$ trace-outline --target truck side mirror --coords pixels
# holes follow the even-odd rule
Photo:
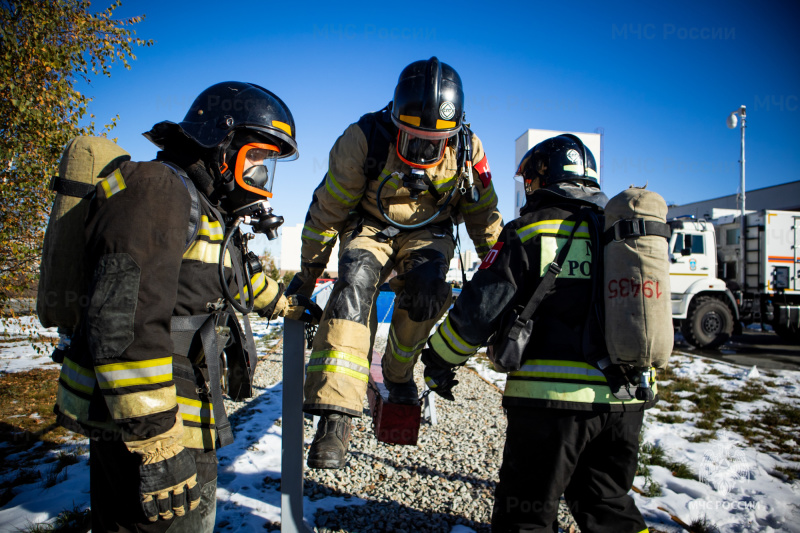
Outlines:
[[[688,256],[692,254],[692,248],[693,236],[690,234],[684,234],[684,245],[681,251],[681,256]]]

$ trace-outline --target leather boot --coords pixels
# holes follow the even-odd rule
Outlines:
[[[343,413],[328,411],[321,416],[317,427],[317,431],[308,453],[307,464],[309,468],[328,469],[339,469],[345,465],[351,430],[351,417]]]
[[[384,384],[389,392],[388,402],[396,404],[419,405],[419,393],[415,382],[413,378],[404,383],[398,383],[390,381],[384,374]]]

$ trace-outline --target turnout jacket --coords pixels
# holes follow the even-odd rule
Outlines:
[[[330,150],[328,171],[314,193],[306,218],[302,236],[301,257],[305,269],[312,265],[321,273],[328,260],[339,233],[355,227],[359,215],[370,217],[388,226],[377,207],[377,193],[380,183],[393,173],[410,174],[411,168],[400,160],[396,152],[396,128],[381,115],[388,113],[384,111],[366,115],[346,129]],[[457,214],[463,217],[469,236],[474,243],[478,254],[483,257],[494,244],[502,228],[502,218],[497,208],[497,197],[492,184],[488,163],[480,139],[472,133],[473,178],[480,195],[476,203],[469,203],[456,191],[447,208],[431,224],[450,224],[451,215]],[[404,225],[416,224],[430,218],[442,204],[451,190],[458,185],[458,169],[457,154],[454,146],[448,146],[441,163],[424,171],[440,195],[438,200],[428,191],[421,192],[417,200],[411,200],[409,188],[403,187],[401,174],[391,177],[381,189],[381,198],[385,212],[395,221]],[[388,145],[385,163],[377,179],[368,179],[364,169],[380,163],[368,160],[368,139],[362,126],[371,122],[379,122],[394,135]]]
[[[486,257],[471,281],[466,284],[452,309],[428,342],[441,363],[452,366],[463,364],[500,328],[502,318],[512,310],[527,304],[548,268],[567,241],[582,207],[600,213],[608,199],[600,190],[562,182],[533,192],[518,218],[506,225],[498,241]],[[565,260],[552,288],[532,317],[534,322],[529,342],[524,351],[521,369],[508,374],[503,401],[504,407],[519,406],[548,407],[583,410],[610,411],[649,407],[639,400],[618,400],[612,393],[603,372],[586,362],[584,332],[592,305],[592,262],[599,260],[593,256],[589,230],[591,224],[584,220],[576,231]],[[604,344],[604,338],[592,342]]]
[[[218,448],[210,386],[220,386],[209,381],[208,362],[200,342],[194,342],[185,354],[174,354],[171,326],[172,317],[209,314],[208,305],[223,298],[218,271],[218,258],[225,231],[224,223],[199,190],[199,212],[191,209],[192,200],[186,180],[161,162],[126,163],[97,185],[86,222],[86,270],[88,285],[82,323],[62,364],[55,410],[59,424],[95,439],[135,441],[156,437],[174,427],[178,413],[184,427],[183,446],[207,450]],[[256,298],[255,308],[263,308],[279,296],[277,284],[259,272],[251,279]],[[231,268],[231,246],[225,256],[226,274],[233,294],[238,294]],[[192,211],[198,220],[189,222]],[[217,353],[212,362],[219,365]]]

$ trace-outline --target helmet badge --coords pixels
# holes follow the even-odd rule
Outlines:
[[[580,164],[582,163],[580,154],[579,154],[577,150],[571,149],[567,151],[566,157],[574,164]]]
[[[445,120],[449,120],[453,118],[455,114],[455,107],[453,103],[449,101],[445,101],[440,104],[439,111],[440,117]]]

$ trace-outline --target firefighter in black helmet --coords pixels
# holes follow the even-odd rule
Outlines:
[[[247,214],[256,230],[266,231],[277,218],[269,204],[276,160],[297,158],[294,122],[287,106],[270,91],[251,83],[227,82],[211,86],[198,96],[182,123],[160,122],[144,135],[161,149],[155,162],[126,162],[99,184],[86,221],[88,291],[81,328],[63,362],[55,411],[61,425],[90,437],[90,462],[92,527],[93,531],[210,532],[214,529],[217,466],[216,449],[233,441],[222,401],[220,357],[242,372],[229,376],[227,394],[235,399],[250,396],[256,357],[248,322],[243,330],[232,309],[231,295],[239,295],[237,306],[250,307],[271,318],[290,309],[279,285],[254,266],[236,224]]]
[[[509,372],[502,402],[509,422],[492,517],[492,531],[499,533],[526,531],[542,533],[556,531],[559,500],[562,493],[582,531],[617,533],[637,533],[648,530],[629,493],[637,465],[638,440],[644,412],[655,400],[619,399],[613,392],[605,373],[588,362],[596,356],[595,350],[605,350],[605,342],[598,330],[595,289],[592,277],[603,227],[600,221],[607,198],[600,190],[595,158],[576,135],[562,134],[539,143],[522,157],[517,173],[524,181],[527,199],[519,218],[509,223],[471,281],[467,283],[448,316],[431,337],[422,355],[428,387],[452,400],[456,367],[465,363],[495,332],[502,339],[508,331],[501,328],[510,316],[518,316],[544,281],[554,280],[533,314],[531,333],[518,361],[503,360]],[[546,275],[575,230],[556,278]]]
[[[340,242],[338,277],[314,340],[306,377],[304,410],[322,416],[306,462],[313,468],[339,468],[345,465],[352,417],[361,416],[371,360],[371,346],[377,325],[374,303],[380,286],[394,271],[398,274],[388,282],[397,295],[382,366],[390,402],[416,404],[419,398],[412,371],[429,331],[451,302],[451,288],[445,279],[454,251],[453,217],[461,215],[480,256],[490,249],[503,227],[483,145],[463,122],[464,99],[461,79],[453,68],[434,57],[412,63],[401,71],[392,102],[381,111],[367,114],[346,129],[330,151],[328,170],[313,196],[302,234],[301,271],[288,286],[287,293],[310,295],[324,269],[337,238]]]

